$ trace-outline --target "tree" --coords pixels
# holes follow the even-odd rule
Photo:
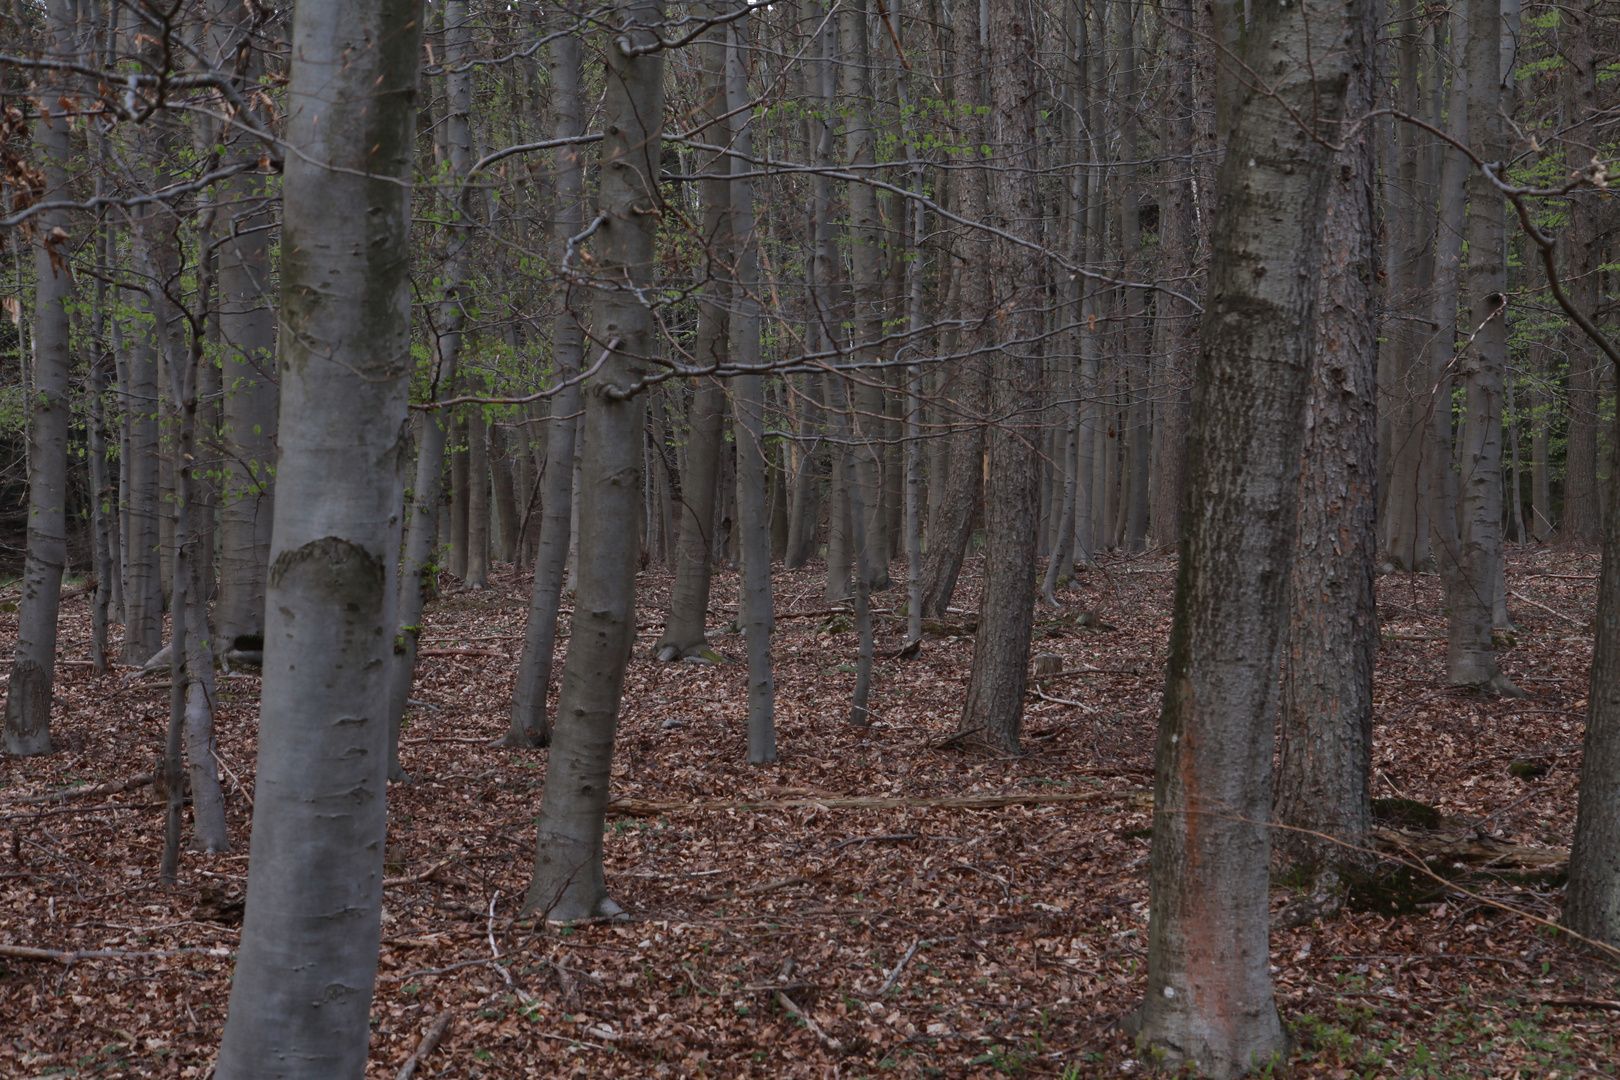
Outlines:
[[[280,339],[281,417],[277,510],[267,588],[266,647],[246,918],[216,1075],[223,1080],[263,1077],[358,1078],[364,1074],[380,931],[387,761],[387,689],[394,631],[402,465],[410,377],[408,259],[410,194],[422,12],[416,0],[299,0],[294,13],[287,122],[280,324],[292,330]]]
[[[1375,595],[1377,433],[1376,424],[1377,334],[1374,303],[1374,220],[1372,140],[1365,127],[1336,153],[1322,215],[1321,266],[1289,603],[1291,609],[1282,669],[1279,760],[1274,815],[1281,826],[1273,842],[1284,858],[1315,876],[1307,901],[1289,916],[1300,921],[1336,910],[1344,899],[1349,872],[1365,869],[1367,860],[1359,851],[1371,829],[1370,782],[1373,720],[1373,674],[1378,641]],[[1360,63],[1352,68],[1343,114],[1354,122],[1373,108],[1373,65]],[[1374,25],[1352,27],[1351,52],[1370,58]]]
[[[594,336],[607,354],[585,387],[584,442],[588,449],[581,476],[579,566],[574,618],[537,826],[535,870],[523,910],[562,921],[614,914],[620,910],[607,894],[602,863],[602,843],[613,749],[624,676],[635,634],[636,520],[641,487],[643,422],[642,380],[652,351],[653,317],[640,292],[652,279],[656,232],[663,96],[663,58],[652,27],[662,18],[657,0],[620,0],[614,10],[604,52],[606,82],[601,149]]]
[[[1147,999],[1131,1021],[1140,1041],[1217,1078],[1238,1075],[1281,1054],[1287,1044],[1272,996],[1268,934],[1270,777],[1277,704],[1278,663],[1287,620],[1285,600],[1292,553],[1321,245],[1320,221],[1330,157],[1324,143],[1342,113],[1351,67],[1373,59],[1356,49],[1367,3],[1308,2],[1255,7],[1230,62],[1239,74],[1265,72],[1264,82],[1240,77],[1224,126],[1228,131],[1188,441],[1187,501],[1155,770],[1155,821],[1151,861]]]
[[[50,726],[56,656],[60,588],[66,555],[67,444],[69,417],[68,378],[71,365],[69,311],[73,290],[72,274],[66,258],[69,218],[63,209],[39,213],[31,229],[35,267],[34,382],[29,408],[27,553],[24,569],[18,631],[4,713],[4,748],[17,756],[47,754],[52,748]],[[59,201],[69,195],[67,167],[71,158],[70,109],[43,96],[45,110],[33,127],[45,152],[43,201]],[[67,0],[51,0],[48,16],[52,52],[62,56],[70,53],[75,16]]]
[[[1008,313],[1002,323],[1004,337],[993,355],[996,423],[990,431],[986,566],[972,670],[958,730],[999,748],[1016,751],[1022,719],[1033,614],[1039,471],[1035,404],[1041,365],[1037,351],[1043,320],[1037,299],[1045,283],[1036,254],[1015,239],[998,237],[992,246],[997,308]],[[1035,156],[1035,29],[1023,0],[995,0],[988,10],[995,32],[990,36],[988,75],[992,129],[1008,141],[1002,152],[1012,174],[991,187],[994,219],[1006,223],[1017,239],[1030,239],[1041,213]]]

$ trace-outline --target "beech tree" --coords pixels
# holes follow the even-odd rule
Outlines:
[[[365,1069],[381,915],[388,737],[386,709],[395,617],[402,471],[410,373],[409,213],[423,11],[416,0],[300,0],[294,12],[284,188],[281,325],[297,332],[280,335],[281,418],[276,512],[268,584],[265,657],[247,906],[217,1077],[362,1077]]]
[[[1326,148],[1343,113],[1352,68],[1372,62],[1365,0],[1285,4],[1277,0],[1254,7],[1238,37],[1233,98],[1222,125],[1227,134],[1199,359],[1195,375],[1188,446],[1187,500],[1155,771],[1155,818],[1150,875],[1148,983],[1146,999],[1131,1023],[1139,1039],[1213,1077],[1237,1076],[1282,1054],[1287,1044],[1272,996],[1268,920],[1270,778],[1288,573],[1292,562],[1304,415],[1315,336],[1314,308],[1321,263],[1321,222],[1330,158]],[[1236,71],[1267,73],[1264,85],[1236,77]]]

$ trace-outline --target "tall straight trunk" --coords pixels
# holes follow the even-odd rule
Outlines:
[[[70,222],[67,212],[58,210],[41,213],[35,235],[34,379],[29,396],[27,549],[22,582],[19,621],[4,712],[3,739],[6,752],[18,755],[41,755],[52,750],[50,724],[56,657],[60,587],[67,552],[66,537],[67,445],[71,406],[69,397],[71,273],[67,264],[68,246],[55,238],[56,229],[65,233]],[[43,151],[47,201],[70,199],[66,169],[72,152],[66,105],[60,104],[34,125],[34,135]],[[55,53],[70,54],[75,14],[67,0],[52,0],[47,13]]]
[[[932,537],[924,565],[922,610],[925,616],[943,619],[951,602],[964,559],[972,542],[974,524],[981,505],[987,432],[984,420],[991,372],[979,350],[992,322],[987,242],[982,234],[967,232],[955,237],[960,293],[952,314],[968,323],[958,337],[954,410],[960,420],[951,437],[945,499],[937,541]],[[971,149],[960,171],[957,213],[972,220],[986,221],[989,202],[989,171],[978,148],[986,143],[986,124],[981,111],[986,102],[982,58],[989,37],[978,4],[967,3],[953,11],[957,55],[953,86],[963,105],[963,143]]]
[[[1572,931],[1620,947],[1620,690],[1620,550],[1620,483],[1609,484],[1599,598],[1597,606],[1585,736],[1578,792],[1577,818],[1572,844],[1562,920]]]
[[[707,645],[706,626],[714,555],[716,504],[719,495],[726,394],[716,378],[698,378],[689,411],[688,451],[676,555],[676,568],[664,630],[657,647],[658,658],[667,661],[696,657],[718,658]],[[712,268],[699,296],[694,361],[709,368],[727,363],[730,345],[730,285],[719,277],[718,267],[732,259],[733,243],[728,159],[706,152],[699,157],[703,211],[704,264]],[[725,123],[726,102],[724,29],[714,29],[699,44],[701,72],[700,113],[710,123]]]
[[[490,551],[490,510],[489,425],[481,409],[474,405],[468,416],[467,492],[468,536],[466,587],[470,589],[487,589]]]
[[[1033,252],[1007,239],[992,245],[992,269],[1002,342],[993,355],[996,380],[986,496],[987,535],[984,582],[969,685],[957,730],[998,748],[1016,752],[1021,728],[1033,613],[1040,446],[1037,404],[1040,390],[1043,275]],[[991,33],[987,52],[991,127],[1004,142],[997,150],[1006,174],[994,188],[990,209],[1020,239],[1038,239],[1042,209],[1036,169],[1036,28],[1030,25],[1031,10],[1019,0],[989,0]]]
[[[91,534],[93,565],[96,582],[92,603],[91,651],[95,674],[105,674],[108,662],[108,618],[110,610],[115,610],[115,583],[118,579],[115,538],[118,505],[116,487],[109,483],[106,405],[106,382],[105,319],[107,289],[104,282],[96,281],[96,307],[92,317],[91,344],[92,351],[89,366],[87,441],[91,508]],[[106,266],[107,230],[101,229],[97,238],[97,255]]]
[[[1233,61],[1267,74],[1263,88],[1244,79],[1234,91],[1224,160],[1200,355],[1191,407],[1186,510],[1155,769],[1155,819],[1150,874],[1148,982],[1146,1000],[1133,1021],[1141,1040],[1213,1077],[1233,1077],[1280,1057],[1288,1044],[1273,1001],[1268,940],[1270,780],[1307,394],[1314,339],[1314,300],[1321,264],[1320,222],[1330,158],[1324,144],[1340,119],[1351,67],[1372,65],[1372,55],[1357,51],[1370,4],[1314,1],[1254,8]],[[1323,126],[1318,132],[1301,129],[1303,115]]]
[[[1344,897],[1345,871],[1366,866],[1356,847],[1364,847],[1371,824],[1370,799],[1374,668],[1378,639],[1374,592],[1377,467],[1377,335],[1373,290],[1375,273],[1372,138],[1365,130],[1334,157],[1323,208],[1320,277],[1289,602],[1291,609],[1282,669],[1279,760],[1274,817],[1286,827],[1275,835],[1282,857],[1318,875],[1315,893],[1336,909]],[[1373,66],[1365,63],[1352,69],[1344,110],[1347,117],[1360,118],[1373,106]],[[1352,55],[1371,57],[1376,26],[1368,21],[1353,29]],[[1372,5],[1363,5],[1361,14],[1372,17]]]
[[[1172,88],[1169,153],[1175,162],[1168,182],[1160,187],[1161,245],[1169,265],[1159,273],[1170,289],[1183,296],[1194,293],[1197,270],[1197,238],[1193,200],[1195,126],[1193,74],[1195,65],[1193,25],[1196,18],[1192,3],[1179,5],[1168,20]],[[1167,549],[1179,539],[1184,476],[1190,378],[1197,351],[1197,321],[1192,305],[1176,296],[1160,294],[1158,301],[1164,311],[1163,333],[1165,342],[1162,387],[1155,391],[1163,405],[1157,432],[1160,450],[1157,458],[1155,497],[1152,512],[1152,528],[1157,546]]]
[[[397,603],[398,623],[388,682],[388,779],[397,782],[409,779],[399,760],[399,733],[413,680],[423,613],[428,597],[436,593],[439,556],[440,515],[443,509],[446,439],[466,430],[453,414],[441,408],[424,413],[417,425],[417,451]],[[434,364],[429,385],[433,400],[440,401],[454,397],[466,314],[465,304],[472,235],[469,223],[459,217],[467,202],[453,186],[452,225],[449,231],[449,253],[437,315],[429,339]],[[471,167],[472,68],[464,62],[471,44],[465,0],[449,0],[444,7],[447,66],[465,68],[448,76],[449,109],[443,127],[452,178],[466,178]],[[451,572],[462,578],[467,573],[466,452],[457,450],[452,456],[452,497],[450,537]]]
[[[817,434],[819,419],[819,378],[812,372],[804,377],[797,391],[789,391],[799,395],[794,446],[787,459],[794,464],[787,478],[789,487],[788,534],[784,559],[785,569],[800,569],[815,553],[819,512],[819,461],[822,453],[820,439]]]
[[[125,330],[128,347],[125,428],[128,434],[128,474],[125,615],[122,661],[127,664],[142,664],[162,648],[163,601],[161,587],[158,519],[161,509],[159,482],[159,441],[157,355],[153,330],[143,320],[132,320]],[[144,292],[134,296],[136,308],[146,314],[148,306]]]
[[[469,423],[465,412],[458,406],[450,430],[451,443],[449,476],[450,488],[448,503],[450,519],[450,537],[448,567],[451,574],[465,582],[469,561]]]
[[[737,500],[741,577],[739,585],[738,622],[746,637],[748,673],[748,762],[762,765],[777,760],[774,720],[774,685],[771,663],[771,639],[774,618],[771,584],[771,525],[768,505],[765,448],[765,405],[762,375],[748,372],[734,380],[734,437],[737,450]],[[748,88],[747,65],[743,52],[746,42],[746,22],[731,23],[726,58],[727,107],[733,156],[729,203],[735,260],[730,338],[733,361],[746,369],[760,364],[760,291],[758,239],[752,182],[746,175],[753,170],[753,109]]]
[[[1599,469],[1600,354],[1579,331],[1568,334],[1568,419],[1562,511],[1558,527],[1561,538],[1581,544],[1600,540],[1602,533]],[[1566,172],[1583,167],[1601,137],[1594,129],[1594,116],[1603,107],[1597,96],[1599,66],[1594,60],[1594,34],[1598,26],[1595,5],[1584,0],[1560,16],[1570,22],[1565,34],[1565,89],[1568,130]],[[1569,233],[1566,280],[1570,301],[1581,310],[1595,313],[1600,293],[1600,271],[1605,259],[1602,215],[1594,204],[1598,192],[1580,192],[1569,199]]]
[[[1387,470],[1383,499],[1383,537],[1388,556],[1397,567],[1416,571],[1431,558],[1427,462],[1430,368],[1424,355],[1426,309],[1419,308],[1434,280],[1434,198],[1426,188],[1432,177],[1418,127],[1399,122],[1394,129],[1396,137],[1390,248],[1392,307],[1409,317],[1390,321],[1384,357],[1388,425]],[[1423,116],[1421,41],[1416,0],[1400,0],[1398,66],[1400,105],[1409,114]]]
[[[1472,340],[1458,359],[1459,378],[1465,394],[1465,417],[1461,435],[1461,459],[1458,563],[1462,587],[1447,598],[1452,610],[1448,639],[1448,676],[1454,685],[1487,685],[1496,692],[1522,697],[1522,692],[1497,669],[1491,631],[1497,606],[1502,553],[1502,400],[1507,351],[1505,201],[1482,171],[1474,168],[1468,178],[1467,259],[1468,327]],[[1503,147],[1500,65],[1502,26],[1500,0],[1467,0],[1466,86],[1469,99],[1468,141],[1493,161]]]
[[[875,343],[882,335],[886,302],[882,261],[883,227],[875,188],[859,181],[847,186],[851,357],[859,372],[848,386],[852,442],[847,451],[854,455],[854,474],[866,512],[868,587],[877,591],[888,587],[889,532],[884,507],[882,476],[882,441],[886,433],[883,375],[879,370],[862,366],[881,360]],[[876,161],[875,126],[878,122],[869,46],[870,24],[867,0],[847,0],[842,9],[842,76],[846,113],[844,162],[864,175]]]
[[[1550,490],[1550,420],[1551,396],[1541,389],[1547,377],[1547,349],[1542,343],[1533,343],[1531,347],[1532,371],[1537,387],[1530,396],[1531,458],[1531,535],[1539,542],[1549,542],[1555,534]]]
[[[657,0],[621,0],[611,17],[614,24],[602,50],[606,63],[598,204],[602,218],[595,270],[619,288],[597,291],[594,334],[609,345],[603,363],[586,388],[577,600],[537,827],[535,871],[523,909],[544,917],[567,920],[614,914],[620,909],[607,895],[601,856],[614,741],[625,670],[635,635],[636,519],[640,488],[643,395],[635,385],[650,369],[644,358],[654,354],[652,313],[637,296],[652,283],[660,205],[658,188],[663,104],[663,52],[646,46],[663,14]]]
[[[1125,409],[1126,459],[1129,464],[1128,501],[1122,509],[1125,547],[1132,552],[1145,550],[1149,524],[1151,459],[1151,398],[1153,393],[1144,290],[1123,289],[1124,324],[1122,335],[1124,382],[1129,396]],[[1117,89],[1122,100],[1118,179],[1118,235],[1121,251],[1121,275],[1134,278],[1141,253],[1140,226],[1141,185],[1139,178],[1139,111],[1138,90],[1140,55],[1137,23],[1138,5],[1129,0],[1113,0],[1113,10],[1118,19],[1119,72]]]
[[[273,205],[271,182],[249,173],[219,185],[217,225],[224,235],[218,250],[218,321],[221,349],[223,471],[219,515],[219,584],[214,616],[216,630],[225,647],[233,647],[238,638],[258,639],[241,643],[246,647],[262,647],[266,580],[273,516],[274,463],[277,427],[276,332],[270,250]],[[237,0],[215,0],[226,17],[216,28],[216,49],[222,58],[245,56],[244,89],[255,87],[263,68],[261,50],[247,46],[257,8]]]
[[[492,547],[492,559],[501,562],[514,562],[518,560],[518,528],[521,515],[518,510],[511,456],[508,452],[499,427],[491,425],[489,429],[489,452],[492,487],[493,525],[495,529]]]
[[[278,501],[266,602],[266,643],[247,907],[216,1076],[220,1080],[360,1080],[365,1071],[381,921],[387,749],[387,682],[395,630],[395,567],[400,543],[401,456],[410,385],[410,186],[422,13],[416,0],[303,0],[295,8],[287,105],[284,195],[281,323],[300,330],[282,337]]]
[[[584,349],[584,329],[579,316],[580,295],[566,284],[551,344],[556,377],[566,387],[552,398],[544,464],[540,477],[540,520],[523,654],[517,669],[505,746],[549,746],[551,725],[546,706],[554,659],[558,616],[570,543],[578,417],[583,404],[583,392],[577,383],[568,384],[579,373]],[[583,41],[576,33],[553,38],[548,47],[556,138],[573,138],[584,132]],[[559,149],[556,170],[557,226],[556,249],[563,252],[568,238],[583,231],[583,164],[581,147],[569,145]]]

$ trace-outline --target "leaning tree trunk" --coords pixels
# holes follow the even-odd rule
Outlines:
[[[618,27],[605,42],[606,78],[598,203],[602,220],[595,272],[614,287],[598,291],[594,327],[608,354],[586,388],[577,593],[574,618],[537,828],[535,869],[523,910],[560,921],[614,914],[620,910],[608,896],[603,872],[602,845],[614,742],[625,670],[635,635],[636,519],[641,494],[643,398],[639,385],[654,349],[652,312],[637,299],[652,282],[660,207],[658,189],[663,101],[663,52],[645,47],[662,15],[658,0],[620,0],[613,20]]]
[[[1038,349],[1044,320],[1041,299],[1045,279],[1031,249],[999,238],[991,252],[996,309],[1009,314],[997,322],[1004,341],[993,354],[996,388],[990,437],[985,574],[970,679],[958,731],[997,748],[1017,752],[1021,726],[1035,594],[1034,580],[1040,469],[1037,401],[1041,367]],[[1036,33],[1022,0],[992,0],[988,15],[994,28],[988,49],[991,128],[1008,142],[999,150],[1004,169],[1011,169],[993,188],[992,203],[995,218],[1034,241],[1042,206],[1036,179]]]
[[[4,714],[4,748],[13,755],[37,755],[51,752],[50,713],[52,707],[61,578],[67,556],[66,535],[67,444],[71,405],[69,398],[71,274],[66,260],[72,248],[56,236],[70,224],[66,211],[56,210],[39,214],[35,231],[34,383],[29,397],[27,546],[17,635]],[[62,98],[53,115],[44,115],[34,124],[34,135],[43,150],[47,202],[69,198],[66,169],[70,156],[69,107]],[[66,0],[52,0],[49,9],[50,30],[59,56],[70,53],[74,14]]]
[[[1309,115],[1329,127],[1340,118],[1351,65],[1370,65],[1374,57],[1354,51],[1368,0],[1312,0],[1301,4],[1259,6],[1252,14],[1234,62],[1267,75],[1264,87],[1245,80],[1233,95],[1228,148],[1219,177],[1220,200],[1189,430],[1186,514],[1156,759],[1155,817],[1150,876],[1148,983],[1146,1001],[1133,1019],[1142,1041],[1215,1077],[1232,1077],[1279,1057],[1288,1046],[1272,995],[1268,935],[1270,778],[1307,390],[1314,331],[1314,294],[1320,271],[1320,220],[1330,158],[1321,139],[1296,118]]]
[[[748,762],[755,765],[777,761],[771,646],[774,617],[771,581],[771,525],[767,494],[765,443],[765,405],[762,375],[752,371],[735,379],[734,433],[737,449],[737,503],[741,558],[738,621],[746,637],[748,673]],[[731,327],[732,356],[745,370],[760,364],[760,301],[759,256],[752,181],[747,176],[753,169],[753,135],[744,48],[746,22],[730,26],[731,41],[726,51],[727,107],[733,156],[728,164],[736,177],[730,182],[729,205],[736,256]]]
[[[1374,320],[1373,169],[1370,137],[1364,132],[1337,154],[1324,205],[1321,273],[1291,583],[1289,632],[1283,660],[1280,756],[1274,817],[1286,828],[1275,835],[1282,856],[1317,876],[1297,919],[1325,913],[1342,905],[1347,872],[1366,866],[1355,848],[1364,846],[1370,826],[1370,779],[1374,667],[1378,637],[1374,597],[1377,455],[1377,328]],[[1353,70],[1344,115],[1357,119],[1373,106],[1372,67]],[[1368,56],[1375,27],[1365,24],[1354,29],[1354,55]]]
[[[668,661],[691,657],[718,660],[718,655],[707,646],[706,627],[713,561],[715,508],[718,492],[725,406],[724,390],[714,378],[697,379],[688,415],[689,435],[676,554],[676,568],[664,630],[656,649],[659,660]],[[729,167],[721,155],[701,154],[704,258],[714,269],[731,258],[733,243],[729,204],[731,183],[723,178]],[[716,368],[729,360],[730,285],[716,276],[705,282],[699,295],[694,360],[699,365]],[[701,69],[700,113],[706,122],[725,124],[726,102],[724,29],[712,29],[698,46]]]
[[[565,285],[561,310],[553,328],[552,359],[560,390],[552,399],[541,485],[541,516],[523,653],[516,673],[506,746],[548,746],[552,731],[546,705],[553,664],[558,617],[569,550],[573,509],[574,464],[582,393],[576,381],[584,348],[584,329],[577,314],[574,289]],[[565,34],[548,45],[557,138],[575,138],[583,132],[582,65],[583,43],[577,34]],[[556,179],[558,247],[565,251],[567,239],[583,231],[582,209],[583,169],[579,146],[560,147]]]
[[[387,743],[385,707],[395,621],[394,567],[400,548],[399,501],[411,371],[409,265],[411,169],[422,20],[417,0],[299,0],[294,13],[287,112],[283,223],[281,324],[299,330],[282,336],[278,502],[268,583],[266,641],[247,910],[216,1075],[219,1080],[360,1080],[365,1072],[381,922]]]

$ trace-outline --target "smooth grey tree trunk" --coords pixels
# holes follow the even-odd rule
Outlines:
[[[34,240],[35,297],[33,385],[29,394],[27,548],[23,573],[18,629],[4,711],[3,740],[6,753],[35,756],[51,752],[50,717],[53,695],[61,580],[66,560],[66,498],[68,474],[70,323],[73,283],[67,260],[71,248],[53,239],[55,229],[66,231],[71,222],[65,210],[40,213]],[[70,199],[66,169],[71,156],[71,134],[65,108],[58,104],[32,129],[43,153],[47,201]],[[54,51],[70,53],[75,15],[67,0],[51,0],[47,14]]]
[[[569,382],[580,373],[585,333],[578,314],[579,293],[568,285],[553,331],[552,356],[556,377],[564,388],[552,398],[545,457],[541,473],[540,522],[523,653],[516,673],[506,746],[544,746],[550,743],[552,729],[546,705],[553,664],[558,616],[570,543],[577,430],[583,395],[578,384]],[[555,137],[573,138],[583,132],[583,43],[576,34],[559,36],[548,45],[548,61],[554,93]],[[579,146],[563,146],[558,153],[556,179],[558,252],[565,250],[567,239],[583,231],[583,164]]]
[[[719,656],[707,645],[706,626],[714,553],[716,506],[718,496],[725,409],[725,392],[715,378],[701,377],[696,381],[688,416],[687,468],[683,475],[681,516],[669,610],[656,653],[663,662],[694,657],[717,662]],[[713,276],[703,284],[699,297],[693,361],[708,368],[726,364],[730,355],[730,285],[720,278],[720,266],[731,261],[734,243],[729,202],[732,184],[724,177],[730,166],[720,155],[703,152],[698,155],[703,216],[705,263]],[[724,124],[727,95],[725,77],[726,51],[723,27],[710,30],[698,45],[701,74],[699,110],[706,122]]]
[[[1296,117],[1314,117],[1330,135],[1342,112],[1350,68],[1374,58],[1354,51],[1368,1],[1314,0],[1254,8],[1233,61],[1266,73],[1266,89],[1244,80],[1222,122],[1230,134],[1218,181],[1221,204],[1215,230],[1201,349],[1191,405],[1186,510],[1155,769],[1155,816],[1150,873],[1148,982],[1146,1000],[1132,1022],[1141,1042],[1212,1077],[1233,1077],[1278,1059],[1288,1047],[1272,994],[1269,946],[1269,819],[1280,653],[1284,636],[1314,325],[1314,296],[1321,266],[1320,223],[1330,155]]]
[[[737,504],[741,562],[737,621],[745,634],[748,670],[748,763],[763,764],[777,760],[771,647],[774,619],[771,576],[771,524],[768,504],[765,447],[765,404],[762,376],[756,372],[739,375],[734,381],[734,437],[737,449]],[[746,22],[733,22],[728,29],[730,39],[726,53],[727,112],[734,155],[729,162],[734,178],[730,181],[729,202],[735,262],[730,338],[732,360],[746,370],[760,364],[761,281],[758,272],[759,256],[752,181],[746,175],[753,170],[752,107],[743,50],[747,43]]]
[[[1453,684],[1481,686],[1515,698],[1524,694],[1498,670],[1492,636],[1497,606],[1502,553],[1502,401],[1507,349],[1505,212],[1503,199],[1484,172],[1473,168],[1468,178],[1467,259],[1468,332],[1472,340],[1462,351],[1456,364],[1465,397],[1465,416],[1461,432],[1457,561],[1461,586],[1449,594],[1448,677]],[[1502,28],[1500,0],[1467,0],[1466,73],[1468,99],[1468,142],[1492,161],[1503,147],[1500,66]]]
[[[641,483],[644,396],[636,384],[650,369],[645,357],[654,355],[654,317],[633,292],[650,286],[655,268],[663,98],[663,52],[638,49],[656,35],[648,29],[663,17],[657,0],[621,0],[611,16],[613,26],[604,42],[605,75],[598,203],[603,222],[598,234],[596,274],[617,287],[597,290],[594,336],[608,344],[608,356],[586,387],[576,606],[537,826],[535,872],[524,901],[524,911],[560,921],[615,914],[621,909],[608,897],[601,856],[614,743],[625,670],[635,635],[636,523]]]
[[[386,713],[396,600],[402,474],[411,370],[409,260],[411,183],[422,16],[417,0],[299,0],[294,13],[287,108],[284,194],[281,324],[299,329],[282,337],[278,501],[267,590],[266,648],[246,913],[216,1080],[361,1080],[365,1073],[381,920],[388,728]]]
[[[1373,714],[1373,674],[1378,642],[1374,589],[1377,467],[1377,331],[1374,302],[1374,220],[1372,138],[1365,130],[1334,157],[1323,210],[1321,266],[1290,594],[1291,613],[1282,667],[1279,761],[1273,817],[1286,828],[1275,833],[1274,845],[1281,857],[1315,877],[1305,904],[1293,918],[1301,921],[1341,907],[1350,874],[1369,865],[1356,848],[1365,846],[1371,823],[1370,790]],[[1360,118],[1373,106],[1373,67],[1369,63],[1353,69],[1344,110],[1346,117]],[[1375,26],[1363,22],[1350,45],[1354,55],[1370,57]]]
[[[416,425],[416,457],[396,609],[398,621],[388,681],[388,780],[402,783],[410,778],[399,761],[399,735],[413,682],[423,615],[428,598],[436,593],[440,556],[438,538],[445,499],[444,485],[446,440],[453,433],[466,432],[467,424],[445,408],[424,413]],[[432,400],[441,401],[455,397],[459,359],[463,342],[473,233],[467,216],[469,201],[460,187],[471,170],[471,117],[474,69],[465,62],[470,49],[470,30],[466,0],[450,0],[444,6],[446,64],[453,70],[447,77],[448,107],[442,130],[452,182],[449,212],[448,251],[437,315],[431,322],[428,338],[434,361],[429,386]],[[452,520],[451,557],[460,559],[458,576],[467,576],[467,452],[460,450],[461,485],[453,491],[460,517]]]

